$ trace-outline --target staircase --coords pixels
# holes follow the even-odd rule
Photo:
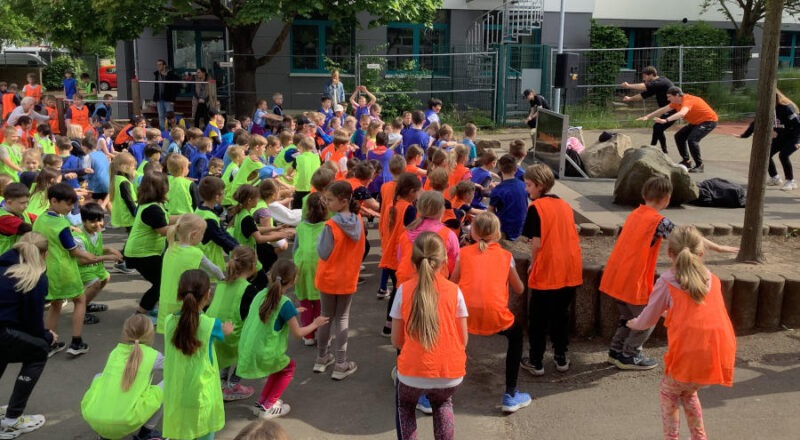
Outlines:
[[[504,0],[503,4],[492,10],[487,12],[475,21],[467,33],[466,43],[471,52],[483,52],[495,50],[501,43],[518,43],[520,37],[531,36],[534,30],[540,28],[543,20],[543,6],[544,0]]]

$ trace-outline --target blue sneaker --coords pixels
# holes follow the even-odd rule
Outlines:
[[[516,390],[513,396],[507,393],[503,394],[502,407],[502,411],[506,413],[513,413],[517,411],[522,408],[529,406],[532,400],[530,394],[517,391]]]
[[[433,412],[432,407],[426,395],[422,394],[420,397],[416,406],[416,409],[427,415],[432,415]]]

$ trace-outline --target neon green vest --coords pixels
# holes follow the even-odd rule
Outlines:
[[[262,322],[259,315],[259,309],[261,305],[265,301],[268,289],[264,289],[256,295],[252,303],[243,327],[240,344],[243,348],[240,352],[237,368],[237,375],[249,379],[263,378],[283,369],[289,364],[290,359],[287,355],[289,325],[285,322],[282,329],[276,332],[274,326],[283,305],[290,300],[286,296],[282,296],[277,307],[268,318],[266,322]]]
[[[133,185],[129,179],[125,176],[120,175],[116,175],[113,182],[115,190],[113,199],[111,201],[112,205],[111,216],[111,223],[113,227],[130,227],[134,224],[135,215],[131,214],[121,197],[121,187],[124,182],[131,186],[131,193],[133,201],[136,202],[137,198],[136,191],[133,191]]]
[[[303,221],[296,228],[298,244],[293,256],[293,260],[297,268],[297,275],[295,287],[295,294],[299,300],[320,300],[320,292],[316,287],[314,282],[319,256],[317,249],[317,243],[326,222],[310,223]]]
[[[62,245],[59,239],[59,233],[66,228],[70,228],[70,222],[63,216],[46,213],[35,220],[32,230],[46,236],[48,243],[48,250],[46,258],[48,286],[47,300],[68,299],[82,295],[84,289],[77,261]]]
[[[232,322],[234,326],[234,332],[226,337],[224,341],[215,343],[215,349],[218,359],[220,368],[226,368],[236,363],[238,358],[238,346],[242,330],[242,321],[240,311],[240,306],[243,295],[247,287],[250,285],[246,278],[239,278],[232,281],[219,282],[216,286],[213,299],[207,311],[208,316],[216,318],[223,322]]]
[[[206,257],[219,268],[224,270],[225,264],[224,252],[222,248],[211,240],[206,243],[200,243],[198,246]],[[194,213],[206,221],[214,221],[219,227],[219,218],[213,211],[197,208]],[[215,280],[212,276],[212,281],[216,281]]]
[[[20,237],[20,236],[15,234],[11,235],[0,234],[0,255],[10,250]],[[17,216],[2,208],[0,208],[0,217],[7,216]],[[30,218],[25,212],[20,218],[26,223],[30,224]]]
[[[233,185],[234,177],[232,172],[239,170],[239,166],[232,162],[227,166],[221,177],[225,186],[223,199],[222,206],[230,206],[235,204],[233,197],[234,190]]]
[[[179,321],[179,315],[173,314],[166,319],[164,379],[164,403],[163,436],[175,439],[195,439],[220,430],[225,426],[225,413],[218,364],[214,350],[210,350],[210,338],[216,320],[201,313],[199,317],[197,336],[202,345],[191,357],[184,354],[171,343]]]
[[[81,401],[81,412],[84,419],[96,433],[105,438],[120,439],[132,434],[148,421],[162,405],[163,393],[159,386],[151,384],[154,365],[158,355],[156,350],[144,344],[140,344],[143,356],[132,385],[126,392],[122,390],[121,385],[126,364],[134,345],[119,343],[111,352],[102,374],[94,380]]]
[[[11,145],[4,143],[0,144],[0,148],[4,148],[8,152],[10,161],[17,166],[21,166],[21,151],[19,145]],[[11,177],[14,182],[19,182],[18,172],[10,167],[4,162],[0,161],[0,174],[5,174]]]
[[[181,302],[177,299],[179,281],[182,274],[186,271],[192,269],[198,269],[203,256],[202,252],[199,248],[192,246],[185,246],[178,243],[174,243],[168,247],[164,255],[163,259],[158,312],[156,331],[162,334],[165,332],[165,323],[168,315],[179,312],[181,308]]]
[[[307,152],[302,153],[296,157],[296,173],[294,179],[295,187],[296,191],[307,192],[311,190],[311,178],[315,171],[321,166],[321,162],[319,156],[313,152]]]
[[[97,87],[91,80],[87,82],[80,82],[80,87],[83,91],[84,99],[88,101],[97,99],[97,94],[92,92],[93,87],[97,91]]]
[[[41,137],[37,134],[35,134],[34,137],[35,140],[41,148],[43,155],[50,154],[56,154],[54,144],[52,140],[48,137]]]
[[[294,184],[293,183],[294,176],[288,177],[287,176],[290,167],[290,163],[285,160],[285,155],[288,151],[293,150],[292,154],[297,151],[296,145],[292,144],[287,146],[285,150],[281,150],[274,160],[273,165],[277,168],[283,169],[285,174],[277,177],[282,181],[290,185]]]
[[[236,241],[242,245],[247,246],[256,251],[256,242],[254,237],[252,234],[249,238],[245,238],[242,232],[242,221],[248,216],[253,216],[250,210],[243,209],[235,216],[232,235]],[[258,258],[256,264],[258,270],[260,271],[263,267]]]
[[[97,263],[88,265],[80,265],[79,270],[81,277],[81,281],[85,284],[90,281],[97,279],[102,281],[108,278],[109,274],[106,270],[102,261]],[[101,256],[104,254],[103,247],[103,240],[102,233],[98,231],[97,238],[98,236],[97,242],[93,244],[88,233],[82,229],[79,233],[73,231],[73,236],[79,237],[84,244],[85,249],[87,252],[96,256]]]
[[[42,191],[36,192],[30,196],[28,205],[25,212],[36,215],[37,217],[42,215],[46,213],[49,206],[49,202],[46,196],[47,191],[46,190]]]
[[[167,212],[161,204],[152,202],[138,206],[136,215],[124,249],[124,256],[137,258],[161,255],[164,250],[166,242],[166,238],[158,233],[142,221],[141,216],[144,210],[150,206],[156,204],[163,212],[168,224],[168,216]]]
[[[231,187],[231,197],[240,186],[244,184],[250,184],[254,185],[258,183],[259,179],[257,172],[254,178],[248,180],[249,175],[256,171],[261,169],[264,165],[261,161],[255,161],[250,158],[250,156],[246,156],[239,168],[239,170],[234,178]]]
[[[168,178],[169,186],[167,208],[171,215],[179,215],[187,213],[193,213],[191,193],[190,188],[192,181],[184,177],[177,177],[169,176]]]

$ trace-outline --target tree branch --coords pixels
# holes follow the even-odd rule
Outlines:
[[[289,37],[294,18],[294,16],[290,16],[284,21],[283,26],[280,32],[276,37],[266,54],[256,59],[256,66],[259,67],[268,63],[280,52],[285,42]]]
[[[726,16],[733,25],[735,30],[738,31],[739,27],[738,23],[729,9],[726,4],[726,0],[719,0],[720,7],[720,11]],[[741,0],[737,0],[742,8],[744,8],[741,2]]]

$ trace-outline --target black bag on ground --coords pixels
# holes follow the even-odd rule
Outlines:
[[[698,206],[729,208],[741,208],[745,206],[746,195],[745,188],[741,185],[729,181],[721,178],[713,178],[697,183],[700,195],[698,199],[689,203]]]

